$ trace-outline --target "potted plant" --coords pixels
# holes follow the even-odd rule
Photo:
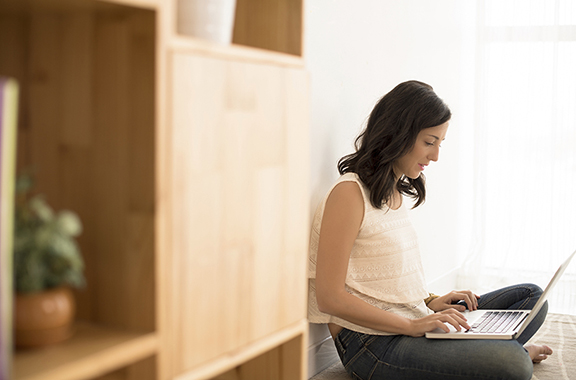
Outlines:
[[[67,210],[54,212],[42,195],[30,195],[33,180],[28,173],[17,177],[16,186],[15,218],[14,231],[14,281],[15,295],[14,336],[16,346],[23,347],[40,346],[59,342],[71,336],[75,310],[75,302],[70,287],[80,287],[84,284],[83,261],[76,239],[83,229],[77,214]]]

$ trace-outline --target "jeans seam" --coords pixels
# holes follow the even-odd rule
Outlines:
[[[364,347],[367,347],[377,339],[379,337],[376,335],[371,335],[364,341],[361,336],[358,336],[359,339],[362,343]]]
[[[346,352],[346,350],[339,337],[337,336],[334,340],[337,351],[340,351],[342,355],[343,356]]]
[[[371,380],[374,375],[375,372],[380,362],[380,360],[376,359],[376,362],[373,367],[371,372],[369,373],[368,380]]]
[[[347,346],[352,339],[353,339],[356,332],[347,329],[343,329],[338,335],[337,337],[340,335],[342,335],[341,341],[342,345]],[[346,335],[346,336],[343,335],[347,334]]]
[[[357,358],[363,354],[367,351],[369,352],[369,350],[367,350],[365,346],[362,346],[362,347],[344,366],[348,373],[349,366],[350,367],[357,359]],[[370,354],[372,354],[371,351]],[[378,360],[377,357],[376,360]],[[352,371],[351,371],[349,372],[354,372]]]
[[[379,361],[378,357],[375,356],[368,348],[368,343],[370,343],[374,341],[377,337],[378,336],[373,336],[368,339],[367,343],[365,343],[360,337],[358,332],[357,338],[360,343],[361,343],[362,347],[344,366],[346,369],[356,361],[358,357],[366,352],[367,353],[371,355],[376,361],[377,362]],[[372,372],[374,372],[376,365],[375,365]]]

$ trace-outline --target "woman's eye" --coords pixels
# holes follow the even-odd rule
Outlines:
[[[434,146],[434,143],[426,142],[426,145],[430,146]]]

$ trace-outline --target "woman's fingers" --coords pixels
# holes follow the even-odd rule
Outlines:
[[[478,308],[478,299],[481,297],[470,291],[469,290],[464,292],[467,294],[469,301],[468,299],[467,303],[469,310],[477,310]]]
[[[447,333],[451,331],[450,330],[448,326],[443,322],[439,320],[437,321],[436,321],[434,329],[435,328],[439,328],[445,332]]]
[[[479,296],[473,293],[473,292],[469,290],[465,290],[463,291],[454,291],[453,294],[454,298],[453,301],[464,301],[468,307],[468,310],[473,311],[478,309],[478,302]]]
[[[411,321],[413,325],[412,332],[408,335],[417,336],[422,336],[426,332],[439,328],[446,332],[450,331],[449,325],[453,326],[456,331],[460,331],[464,328],[468,329],[470,328],[465,317],[459,312],[453,309],[447,309],[441,312],[433,314],[423,318]]]
[[[438,314],[443,316],[446,318],[441,318],[441,322],[450,324],[458,331],[460,331],[462,326],[467,329],[470,329],[466,319],[463,314],[462,314],[456,310],[452,309],[448,309]],[[448,328],[445,324],[443,330],[449,332]]]
[[[473,293],[470,291],[465,291],[464,293],[463,291],[464,299],[465,302],[468,306],[468,308],[471,312],[472,311],[476,310],[478,305],[477,300]]]

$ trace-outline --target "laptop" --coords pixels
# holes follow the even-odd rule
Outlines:
[[[446,323],[451,332],[446,332],[439,328],[425,334],[426,338],[433,339],[499,339],[503,340],[516,339],[536,316],[545,302],[550,292],[559,280],[572,259],[576,253],[575,250],[560,266],[546,287],[543,293],[535,305],[532,310],[485,310],[465,311],[464,314],[471,329],[458,331],[451,325]]]

